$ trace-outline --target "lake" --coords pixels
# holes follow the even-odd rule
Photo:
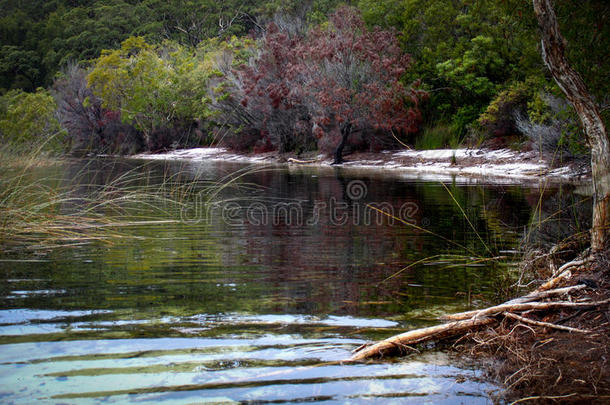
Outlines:
[[[358,346],[410,329],[432,325],[439,314],[481,306],[503,299],[502,290],[515,275],[516,252],[540,203],[558,192],[558,186],[526,186],[453,181],[447,183],[419,181],[396,172],[277,166],[268,167],[218,162],[174,162],[101,159],[89,161],[71,161],[56,167],[35,169],[29,175],[70,190],[72,197],[58,208],[64,213],[76,212],[92,193],[121,194],[121,188],[155,187],[163,198],[117,199],[112,206],[98,205],[93,209],[107,219],[115,237],[58,246],[11,246],[0,254],[0,402],[9,403],[87,404],[92,403],[382,403],[487,404],[497,387],[483,379],[483,372],[440,350],[354,364],[342,364]]]

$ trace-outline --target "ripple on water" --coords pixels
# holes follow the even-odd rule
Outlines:
[[[67,332],[63,336],[68,341],[36,341],[3,344],[0,353],[0,378],[3,388],[1,394],[7,403],[27,402],[33,398],[42,403],[72,402],[85,403],[111,402],[173,403],[266,402],[343,402],[417,403],[422,399],[435,403],[454,403],[458,398],[469,403],[488,403],[482,393],[494,388],[481,382],[477,372],[453,366],[441,355],[423,360],[381,363],[343,364],[339,362],[349,357],[351,350],[365,342],[361,339],[341,337],[308,338],[295,334],[268,333],[252,338],[241,336],[117,339],[78,340]],[[142,322],[163,323],[170,327],[185,321],[202,323],[221,330],[225,324],[232,324],[237,331],[259,324],[312,326],[349,327],[355,332],[362,328],[396,327],[397,322],[344,316],[321,317],[294,315],[245,315],[233,313],[225,316],[202,314],[184,318],[168,317],[155,321],[113,320],[91,320],[88,328],[103,328],[140,327]],[[60,331],[62,325],[75,321],[70,330],[81,330],[82,318],[112,316],[112,311],[52,311],[10,310],[0,312],[0,335],[7,335],[7,328],[33,326],[55,328],[47,333]],[[20,390],[10,391],[9,381],[19,381]],[[24,333],[39,333],[36,329],[26,329]]]

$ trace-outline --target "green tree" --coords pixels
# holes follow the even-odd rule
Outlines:
[[[101,99],[103,108],[120,112],[122,120],[133,125],[142,132],[150,145],[150,138],[155,131],[163,129],[180,129],[187,131],[193,124],[198,126],[212,116],[210,79],[220,75],[212,60],[214,53],[210,48],[214,45],[209,43],[195,50],[170,42],[157,46],[150,45],[141,37],[131,37],[123,42],[120,49],[103,51],[100,57],[96,59],[93,68],[88,76],[88,83],[95,95]]]
[[[170,66],[158,56],[153,47],[145,42],[143,37],[131,37],[123,42],[120,49],[114,50],[104,50],[101,55],[96,61],[93,69],[88,76],[88,83],[96,95],[101,98],[103,107],[112,110],[119,111],[124,121],[135,124],[136,128],[148,135],[156,128],[166,126],[173,117],[172,105],[173,101],[169,93],[171,76]]]
[[[0,88],[9,89],[18,88],[28,90],[33,90],[38,82],[39,83],[41,74],[40,67],[40,61],[36,52],[27,50],[17,46],[5,45],[0,48]]]

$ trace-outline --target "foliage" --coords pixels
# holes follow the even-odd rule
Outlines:
[[[5,89],[10,88],[32,90],[36,84],[40,82],[40,61],[37,54],[33,51],[29,51],[17,46],[5,45],[0,48],[0,87]]]
[[[376,2],[361,0],[358,4],[370,11],[364,13],[369,24],[380,24],[393,26],[401,30],[403,48],[413,55],[415,62],[411,70],[411,80],[420,77],[432,94],[429,105],[425,109],[426,121],[431,124],[438,120],[450,121],[457,136],[463,137],[467,127],[476,120],[485,107],[503,88],[507,81],[518,80],[535,71],[540,63],[535,36],[527,33],[533,32],[534,22],[523,17],[523,9],[529,7],[516,1],[497,2],[488,0],[471,1],[455,0],[450,1],[390,0]]]
[[[171,97],[165,84],[170,81],[170,67],[158,56],[153,47],[147,44],[142,37],[132,37],[123,42],[120,49],[111,51],[105,50],[95,62],[93,69],[88,76],[88,84],[96,95],[102,100],[102,106],[110,110],[119,111],[125,122],[132,123],[140,130],[149,135],[156,127],[165,126],[173,115]]]
[[[66,150],[77,155],[84,155],[90,153],[117,154],[131,154],[141,151],[143,147],[143,138],[131,125],[120,122],[120,114],[104,108],[101,101],[87,85],[87,71],[77,65],[69,65],[57,77],[52,88],[52,92],[57,104],[57,114],[60,124],[67,132]]]
[[[296,50],[303,40],[302,33],[291,33],[289,28],[282,32],[275,23],[271,23],[261,39],[259,53],[249,63],[236,66],[228,77],[233,94],[225,100],[224,105],[237,112],[231,125],[237,130],[234,134],[251,139],[244,144],[258,150],[278,149],[282,152],[306,147],[311,137],[310,124],[300,124],[301,121],[309,122],[309,113],[303,95],[303,83],[298,80],[303,67]],[[298,127],[306,128],[304,132],[299,134]]]
[[[339,126],[343,137],[350,136],[344,131],[368,131],[383,134],[393,133],[400,137],[418,131],[419,118],[418,103],[425,93],[417,89],[418,81],[406,87],[400,80],[411,63],[411,58],[400,49],[395,33],[389,30],[367,29],[361,16],[354,8],[341,7],[330,17],[329,28],[317,28],[311,32],[306,45],[302,50],[304,60],[309,62],[306,73],[309,79],[307,90],[313,99],[312,111],[314,120],[318,126],[316,136],[320,139],[319,144],[327,143]],[[368,143],[373,145],[376,138],[369,136]],[[340,156],[336,156],[336,160],[341,161]]]
[[[0,18],[0,36],[3,45],[0,51],[0,89],[22,88],[31,91],[39,86],[48,85],[53,81],[55,73],[70,62],[79,62],[97,58],[102,50],[116,48],[126,39],[132,36],[143,36],[150,42],[159,43],[168,39],[192,47],[209,38],[228,38],[234,35],[245,35],[258,28],[257,17],[267,12],[275,12],[280,5],[268,10],[264,6],[270,1],[256,0],[176,0],[172,1],[152,0],[92,0],[82,1],[60,0],[0,0],[0,8],[3,12]]]
[[[123,122],[131,125],[143,133],[148,149],[159,150],[193,143],[198,144],[202,141],[203,135],[199,128],[200,123],[209,117],[212,113],[208,106],[209,102],[207,82],[209,78],[217,74],[210,64],[197,52],[193,53],[176,44],[166,43],[161,46],[152,46],[141,37],[131,37],[123,42],[120,49],[103,51],[87,77],[89,87],[102,102],[102,107],[119,114]]]
[[[415,62],[407,75],[410,79],[421,78],[431,95],[428,105],[423,106],[424,119],[430,127],[438,121],[449,121],[461,137],[465,129],[477,121],[478,115],[486,110],[488,105],[516,82],[527,82],[531,87],[530,97],[551,82],[540,58],[538,29],[530,3],[519,0],[504,0],[500,2],[489,0],[453,0],[449,1],[431,0],[360,0],[358,4],[368,24],[395,27],[403,33],[401,40],[404,49],[414,57]],[[610,10],[608,3],[598,0],[586,2],[570,0],[559,2],[557,9],[562,29],[569,43],[570,59],[583,76],[600,103],[607,104],[609,76],[607,45],[609,25],[604,22]],[[510,121],[513,112],[506,110],[509,115],[502,120]]]
[[[542,91],[535,94],[527,104],[527,114],[519,111],[515,116],[515,127],[532,142],[538,151],[549,153],[560,158],[588,157],[589,149],[585,142],[586,138],[579,127],[577,116],[564,99],[547,92]]]
[[[227,41],[219,42],[214,40],[208,41],[201,46],[206,52],[208,62],[213,68],[214,74],[208,86],[208,94],[211,104],[210,122],[214,136],[214,141],[218,141],[234,150],[247,150],[253,147],[261,138],[260,131],[256,130],[255,119],[241,102],[243,95],[243,84],[239,71],[256,56],[257,50],[254,41],[248,38],[241,38],[233,37]],[[258,129],[261,124],[259,120]]]
[[[607,18],[610,14],[610,3],[604,0],[590,0],[585,2],[574,0],[555,2],[555,11],[559,20],[561,32],[568,43],[566,49],[568,58],[573,68],[580,74],[590,90],[600,104],[608,104],[610,95],[610,32],[610,25]]]
[[[312,124],[328,113],[314,94],[323,92],[304,85],[316,74],[321,81],[327,73],[323,69],[316,73],[314,67],[340,62],[340,53],[332,60],[313,53],[314,31],[326,36],[318,41],[341,42],[329,34],[342,32],[328,16],[343,4],[356,4],[369,29],[354,24],[354,40],[361,41],[379,32],[397,30],[394,38],[402,53],[414,57],[399,80],[406,90],[419,78],[430,98],[417,105],[425,128],[448,125],[454,139],[463,139],[473,127],[482,123],[486,136],[514,132],[514,114],[538,94],[554,86],[540,58],[537,27],[530,2],[519,0],[360,0],[352,3],[339,0],[228,0],[221,2],[210,0],[89,0],[85,1],[53,0],[0,0],[0,39],[0,95],[14,88],[34,93],[38,87],[51,85],[57,72],[76,62],[84,66],[94,60],[97,78],[95,94],[105,93],[102,109],[109,110],[122,121],[107,121],[115,126],[132,127],[145,134],[147,148],[158,150],[174,146],[197,144],[211,132],[241,149],[307,149],[313,147]],[[606,23],[610,5],[602,0],[581,1],[567,0],[555,4],[561,29],[568,42],[568,57],[608,117],[610,25]],[[366,134],[356,126],[350,140],[353,147],[390,147],[387,126],[375,132],[375,119]],[[273,81],[279,88],[288,85],[291,92],[301,91],[298,102],[293,99],[273,110],[264,94]],[[339,122],[330,126],[318,126],[319,146],[330,150],[341,136]],[[272,41],[281,46],[280,34],[302,43],[286,51],[285,60],[274,61],[268,54]],[[259,72],[252,75],[234,65],[231,69],[216,71],[215,60],[227,57]],[[529,85],[527,101],[510,102],[515,82]],[[286,70],[298,65],[297,54],[308,59],[309,67],[300,70],[298,79],[285,77]],[[252,44],[240,47],[249,34],[260,38],[256,50]],[[134,46],[133,54],[118,47],[127,40]],[[372,62],[368,60],[357,67],[365,72]],[[436,136],[432,130],[416,137],[421,144],[423,136]],[[264,31],[271,20],[278,32]],[[405,105],[399,107],[404,110],[414,106],[407,96]],[[260,83],[247,82],[262,72]],[[238,104],[247,97],[251,101],[246,108]],[[218,88],[220,73],[227,79]],[[249,108],[262,101],[259,110]],[[284,108],[295,101],[295,109]],[[528,116],[535,121],[531,107]],[[141,49],[134,38],[141,38]],[[373,51],[378,44],[367,44]],[[537,107],[544,111],[544,102]],[[133,91],[134,98],[125,96]]]
[[[444,123],[440,123],[432,127],[426,127],[420,132],[415,140],[415,149],[420,150],[452,148],[456,148],[459,146],[460,140],[455,134],[450,125]]]
[[[527,101],[530,95],[530,89],[526,83],[518,83],[501,92],[495,98],[488,106],[483,114],[478,118],[478,122],[485,130],[488,136],[508,136],[517,134],[514,122],[514,116],[524,110]]]
[[[61,146],[64,134],[61,130],[55,115],[56,104],[52,96],[46,90],[39,88],[35,93],[27,93],[20,90],[12,90],[0,98],[0,140],[5,144],[10,144],[19,148],[29,148],[34,144],[44,144],[45,148],[57,151]]]
[[[331,17],[328,26],[314,28],[303,34],[298,21],[291,24],[282,23],[282,29],[275,23],[270,24],[260,42],[260,53],[249,63],[234,69],[229,77],[233,95],[224,100],[225,112],[236,118],[232,124],[242,136],[254,141],[253,147],[263,148],[267,145],[283,151],[307,148],[312,138],[312,127],[318,140],[318,147],[327,153],[335,149],[352,131],[361,133],[362,145],[372,147],[385,136],[385,140],[393,139],[390,134],[393,130],[398,136],[414,132],[419,118],[416,108],[422,93],[413,87],[404,86],[399,80],[409,63],[409,57],[402,53],[393,31],[368,30],[355,8],[339,8]]]

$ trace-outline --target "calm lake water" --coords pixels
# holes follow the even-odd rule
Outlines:
[[[434,324],[436,315],[500,300],[499,288],[512,273],[511,266],[468,258],[504,255],[510,263],[540,198],[539,189],[518,186],[423,182],[378,172],[355,172],[339,168],[316,169],[279,167],[265,168],[223,163],[183,163],[100,160],[87,162],[79,161],[30,173],[69,188],[74,198],[60,208],[67,214],[99,189],[149,187],[162,181],[166,200],[152,199],[113,208],[101,206],[96,209],[122,225],[113,229],[121,238],[66,247],[5,250],[0,257],[0,402],[5,403],[270,403],[314,402],[329,403],[384,403],[485,404],[496,387],[484,381],[480,371],[462,366],[455,359],[439,352],[358,364],[339,364],[358,346],[405,330]],[[128,224],[144,220],[164,223]]]

